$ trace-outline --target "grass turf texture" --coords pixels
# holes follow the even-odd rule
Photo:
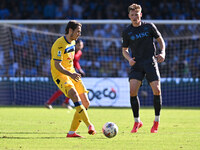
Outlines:
[[[134,122],[131,109],[129,108],[122,109],[118,108],[90,108],[88,112],[90,119],[93,123],[97,131],[97,134],[93,136],[87,133],[87,129],[84,123],[82,123],[78,131],[79,134],[85,137],[84,139],[66,138],[66,134],[70,126],[73,115],[75,110],[68,110],[64,108],[56,108],[51,110],[41,107],[0,107],[0,149],[27,150],[40,149],[44,150],[76,149],[84,150],[92,149],[96,150],[100,149],[109,150],[133,149],[138,150],[200,150],[200,108],[185,108],[181,109],[171,108],[163,108],[161,112],[161,122],[159,128],[159,132],[155,134],[150,133],[154,118],[154,112],[153,108],[142,108],[140,111],[140,116],[143,123],[143,127],[139,129],[138,133],[130,133]],[[105,137],[102,133],[102,126],[109,121],[114,122],[118,125],[119,131],[117,136],[110,139]]]

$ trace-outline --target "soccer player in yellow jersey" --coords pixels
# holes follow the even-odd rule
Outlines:
[[[73,67],[73,62],[75,51],[75,42],[81,34],[81,29],[82,25],[76,21],[72,20],[68,22],[68,23],[65,30],[65,36],[63,36],[57,39],[53,45],[51,51],[52,58],[51,59],[51,71],[53,79],[56,84],[63,93],[73,101],[76,111],[73,118],[70,130],[67,135],[67,137],[83,137],[79,135],[76,132],[80,124],[81,120],[85,123],[88,128],[88,133],[93,135],[96,133],[95,129],[93,125],[90,121],[86,110],[89,106],[89,100],[87,94],[88,92],[85,87],[81,79],[81,75],[76,72],[74,66]]]

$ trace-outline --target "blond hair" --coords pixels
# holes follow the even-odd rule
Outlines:
[[[128,14],[132,9],[134,11],[141,12],[142,10],[141,6],[137,4],[134,3],[132,4],[128,7]]]

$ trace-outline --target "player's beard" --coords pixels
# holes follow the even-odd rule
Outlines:
[[[70,36],[71,39],[73,40],[77,40],[78,38],[79,37],[74,37],[74,31]]]
[[[70,35],[70,39],[73,40],[74,40],[73,33]]]

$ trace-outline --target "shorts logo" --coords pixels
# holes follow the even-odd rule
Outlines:
[[[58,51],[57,56],[61,56],[61,51]]]

